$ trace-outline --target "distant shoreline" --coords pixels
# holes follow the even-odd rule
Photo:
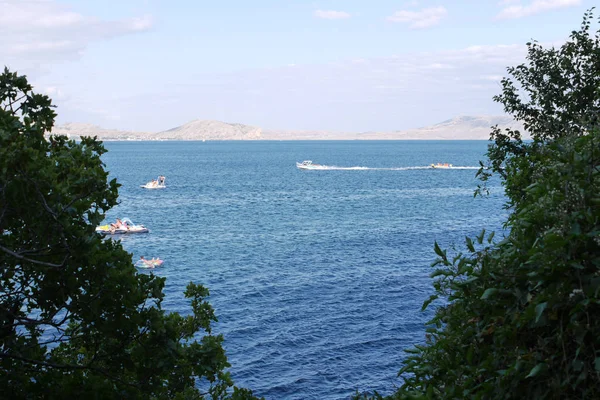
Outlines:
[[[129,139],[109,139],[97,138],[103,142],[243,142],[247,143],[258,142],[325,142],[382,142],[419,141],[423,142],[460,141],[476,141],[480,142],[485,141],[489,141],[489,139],[408,139],[258,139],[254,140],[234,139],[212,139],[202,140],[192,139],[188,140],[180,139],[162,139],[158,140],[146,139],[137,139],[133,140]]]
[[[506,116],[460,116],[429,126],[406,130],[388,131],[364,131],[360,132],[317,130],[275,130],[240,124],[209,120],[195,120],[174,128],[164,131],[156,132],[123,131],[112,129],[106,129],[95,125],[78,123],[70,123],[58,126],[53,129],[53,134],[64,134],[71,137],[86,136],[97,137],[104,141],[287,141],[366,141],[433,140],[449,141],[462,140],[489,140],[493,125],[502,129],[507,128],[517,129],[522,132],[524,139],[528,138],[521,124]]]

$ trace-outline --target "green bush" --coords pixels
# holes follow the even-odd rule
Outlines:
[[[465,253],[451,254],[434,245],[438,257],[433,274],[435,293],[425,304],[424,309],[437,298],[446,299],[444,305],[439,306],[427,330],[425,343],[407,351],[408,356],[400,373],[404,384],[390,399],[422,398],[537,399],[569,398],[600,399],[600,318],[600,241],[600,131],[598,121],[600,106],[600,32],[591,32],[592,10],[585,14],[581,29],[572,33],[569,40],[559,48],[545,49],[536,42],[528,43],[527,63],[507,70],[511,78],[502,79],[502,94],[493,98],[504,105],[505,111],[521,121],[532,136],[532,141],[523,141],[519,131],[493,129],[488,153],[489,164],[478,172],[484,185],[493,174],[499,175],[506,191],[509,216],[506,222],[507,234],[496,241],[484,232],[474,239],[467,238]]]
[[[152,275],[137,274],[130,255],[117,242],[105,239],[95,232],[106,211],[117,203],[118,185],[115,180],[109,182],[100,157],[106,150],[96,138],[82,138],[79,143],[61,136],[44,137],[53,127],[55,115],[49,97],[34,94],[25,77],[4,69],[0,80],[0,397],[14,399],[37,398],[90,398],[147,399],[254,398],[250,391],[235,388],[226,370],[229,365],[222,346],[222,336],[211,334],[211,322],[216,320],[212,308],[205,300],[209,290],[190,283],[184,295],[191,300],[190,316],[162,311],[164,279]],[[196,388],[199,383],[205,393]]]

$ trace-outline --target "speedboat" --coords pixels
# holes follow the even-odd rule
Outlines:
[[[444,169],[448,169],[453,167],[453,165],[448,163],[438,163],[436,164],[431,164],[430,166],[431,168]]]
[[[96,227],[95,231],[99,233],[107,235],[124,234],[144,233],[148,233],[150,231],[143,225],[136,225],[128,218],[123,218],[122,223],[123,225],[117,228],[112,224],[104,225]]]
[[[306,160],[301,163],[297,162],[296,163],[297,168],[302,169],[321,169],[324,167],[323,166],[319,164],[315,164],[310,160]]]
[[[149,269],[153,269],[159,267],[163,264],[163,260],[156,258],[154,258],[149,260],[145,259],[142,259],[138,260],[135,264],[136,267],[140,268]]]
[[[144,185],[140,185],[141,188],[150,189],[162,189],[166,188],[165,182],[165,178],[164,176],[160,176],[156,179],[148,182]]]

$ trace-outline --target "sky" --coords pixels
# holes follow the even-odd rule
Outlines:
[[[345,131],[349,132],[402,130],[430,125],[461,115],[503,115],[503,108],[491,99],[501,91],[500,80],[506,73],[506,67],[525,63],[526,43],[534,39],[547,46],[558,46],[580,26],[584,12],[596,4],[590,0],[313,0],[101,0],[0,0],[0,64],[27,76],[37,92],[49,94],[57,108],[57,124],[71,122],[88,123],[111,129],[158,132],[198,119],[243,123],[268,129]]]

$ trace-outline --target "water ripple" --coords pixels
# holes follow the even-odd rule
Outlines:
[[[122,237],[123,245],[136,256],[162,257],[165,266],[152,272],[167,277],[165,308],[188,314],[189,306],[181,294],[189,281],[203,284],[211,290],[210,300],[219,319],[213,330],[223,334],[235,384],[251,388],[266,399],[346,399],[356,390],[389,393],[400,383],[396,375],[405,356],[404,349],[423,341],[424,324],[431,316],[431,311],[420,313],[421,303],[431,294],[430,263],[434,260],[433,243],[462,248],[465,235],[476,235],[482,228],[499,229],[504,218],[502,187],[493,183],[489,199],[472,198],[476,183],[473,169],[438,170],[412,167],[442,161],[464,166],[476,165],[486,150],[486,142],[203,142],[191,143],[163,142],[108,143],[109,152],[103,157],[110,172],[121,184],[121,204],[109,213],[109,219],[127,216],[151,229],[149,234]],[[370,170],[299,171],[294,162],[309,158],[330,165],[369,165]],[[160,174],[167,176],[167,189],[150,192],[138,186]]]

